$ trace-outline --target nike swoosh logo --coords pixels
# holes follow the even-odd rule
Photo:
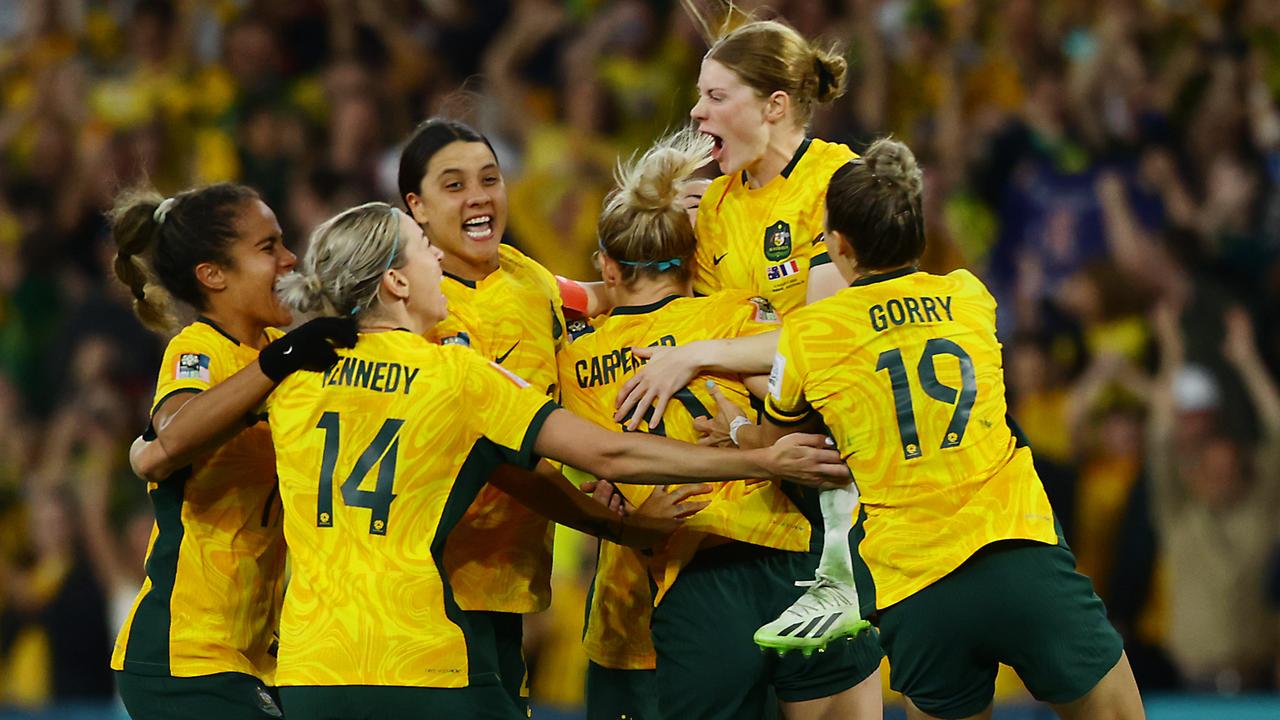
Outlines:
[[[713,260],[714,265],[718,266],[721,262],[727,255],[727,252],[717,257],[714,257]]]
[[[495,363],[501,364],[508,358],[512,351],[518,346],[520,341],[517,341],[510,349],[501,355],[495,358]]]
[[[289,355],[293,351],[293,347],[291,345],[290,347],[283,351],[281,355]]]

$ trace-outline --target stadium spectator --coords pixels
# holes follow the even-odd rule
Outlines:
[[[1276,613],[1267,606],[1265,586],[1267,561],[1277,534],[1275,519],[1280,508],[1280,394],[1259,357],[1249,317],[1240,309],[1231,310],[1224,319],[1226,340],[1222,352],[1241,376],[1260,418],[1261,438],[1255,445],[1225,434],[1212,415],[1218,399],[1211,375],[1183,363],[1183,344],[1173,305],[1161,304],[1154,319],[1162,357],[1160,372],[1152,398],[1150,434],[1150,477],[1154,517],[1172,576],[1170,652],[1187,682],[1193,687],[1230,693],[1267,687],[1271,681],[1280,643]],[[1180,416],[1208,414],[1194,429],[1176,430]],[[1232,612],[1222,613],[1223,599],[1231,598]]]

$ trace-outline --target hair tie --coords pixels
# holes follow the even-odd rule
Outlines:
[[[653,268],[660,272],[664,272],[674,267],[679,267],[682,263],[680,258],[670,258],[672,259],[653,261],[631,261],[615,260],[621,265],[632,267],[636,267]]]
[[[170,197],[162,200],[153,213],[153,220],[158,224],[162,224],[165,220],[168,214],[176,203],[176,197]]]
[[[132,293],[137,301],[145,301],[145,286],[140,286],[132,289]]]
[[[818,88],[817,97],[820,98],[826,94],[828,88],[835,84],[835,79],[828,69],[823,61],[819,57],[815,56],[814,61],[814,66],[818,79]]]
[[[665,260],[643,261],[627,261],[618,259],[614,259],[618,264],[629,267],[653,268],[660,272],[664,272],[674,267],[678,267],[682,265],[682,260],[679,258],[671,258]],[[598,241],[598,249],[601,254],[612,258],[604,246],[603,241]]]

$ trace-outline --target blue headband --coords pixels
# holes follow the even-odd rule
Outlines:
[[[672,268],[681,266],[682,262],[680,258],[673,258],[665,260],[645,261],[627,261],[614,258],[608,253],[601,240],[598,244],[599,251],[604,255],[608,256],[620,265],[631,267],[653,268],[660,272],[664,272]]]

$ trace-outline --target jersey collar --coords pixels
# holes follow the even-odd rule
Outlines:
[[[812,138],[805,138],[796,151],[788,163],[783,169],[779,175],[784,179],[788,179],[809,148],[812,142]],[[749,179],[746,169],[741,172],[741,181],[744,186],[748,185]]]
[[[506,271],[505,266],[500,262],[498,268],[483,278],[477,281],[467,279],[442,269],[442,275],[447,278],[451,279],[471,289],[477,289],[479,285],[496,278]]]
[[[230,341],[237,346],[241,345],[240,341],[231,335],[211,319],[205,316],[201,315],[197,317],[196,321],[208,325],[218,333]]]
[[[910,266],[882,273],[866,275],[859,278],[851,283],[849,287],[855,287],[873,284],[902,277],[913,273],[918,272],[918,268]]]
[[[441,270],[444,277],[449,278],[469,288],[473,289],[477,289],[477,282],[463,278],[446,271]]]
[[[657,310],[676,300],[686,296],[677,294],[673,294],[655,302],[644,305],[626,306],[615,307],[610,313],[610,316],[623,315],[637,315],[649,313]]]

